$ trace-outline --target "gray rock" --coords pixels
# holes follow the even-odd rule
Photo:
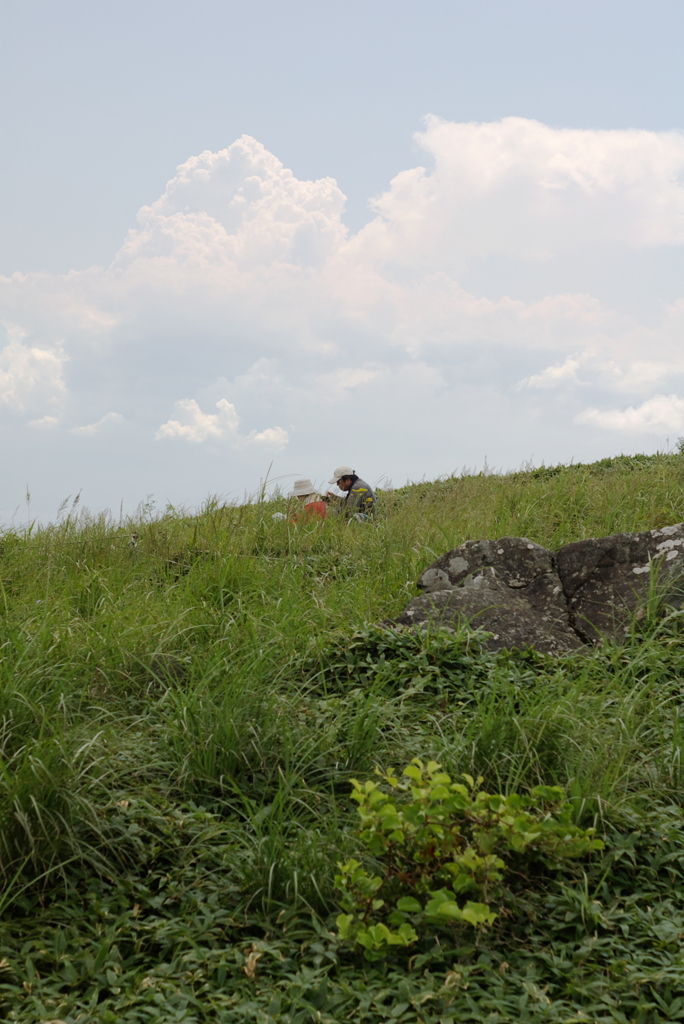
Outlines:
[[[452,589],[445,588],[420,596],[412,601],[395,623],[402,626],[424,628],[430,623],[441,626],[452,627],[465,618],[471,626],[486,630],[492,634],[483,645],[492,651],[533,646],[542,653],[559,654],[583,648],[584,644],[568,625],[566,611],[559,614],[556,596],[551,594],[552,599],[545,610],[540,610],[541,589],[534,588],[529,595],[526,588],[512,587],[499,577],[494,567],[483,567]],[[542,576],[533,583],[541,582],[548,586]]]
[[[555,572],[552,552],[525,538],[505,537],[498,540],[469,541],[440,557],[423,572],[417,582],[418,588],[430,594],[440,589],[457,587],[466,577],[484,567],[494,567],[498,576],[511,588],[523,588],[540,576]]]
[[[541,652],[556,654],[582,648],[582,642],[569,625],[567,605],[551,552],[525,538],[502,538],[496,541],[468,542],[440,557],[420,575],[418,586],[426,595],[412,601],[397,623],[403,625],[417,625],[432,622],[445,626],[464,619],[494,634],[485,644],[491,650],[534,645]]]
[[[583,639],[596,644],[603,637],[620,639],[630,631],[632,617],[645,605],[652,579],[661,598],[670,605],[681,607],[684,603],[684,523],[651,531],[620,534],[577,542],[563,547],[555,558],[568,606],[570,624]]]
[[[493,634],[485,645],[492,650],[533,646],[543,653],[560,654],[600,642],[603,637],[621,639],[630,629],[633,616],[644,607],[653,584],[662,600],[675,607],[684,607],[684,523],[642,533],[620,534],[567,545],[556,554],[522,537],[468,542],[438,558],[419,576],[418,587],[425,593],[411,602],[395,624],[424,628],[430,623],[450,627],[462,619]]]

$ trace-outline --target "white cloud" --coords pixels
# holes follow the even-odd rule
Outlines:
[[[29,426],[41,430],[49,430],[53,429],[59,425],[59,418],[48,415],[46,415],[38,419],[29,421]]]
[[[341,367],[330,373],[320,375],[317,380],[316,386],[324,390],[331,395],[343,395],[349,391],[362,385],[366,385],[377,379],[382,373],[385,368],[381,363],[355,367]]]
[[[635,247],[684,243],[684,136],[678,132],[559,130],[528,119],[510,117],[492,124],[457,124],[429,117],[425,131],[415,137],[435,164],[430,172],[424,166],[401,172],[373,206],[380,215],[351,242],[358,257],[369,253],[379,262],[396,261],[413,267],[462,269],[466,260],[504,253],[532,261],[549,259],[554,253],[588,243],[618,242]]]
[[[231,441],[234,447],[243,447],[254,443],[278,452],[287,445],[289,438],[287,431],[278,426],[259,431],[254,430],[244,437],[239,431],[239,418],[234,405],[222,398],[216,404],[219,413],[204,413],[195,399],[184,399],[174,403],[178,418],[169,420],[160,426],[155,435],[156,440],[180,438],[195,443],[201,443],[207,441]]]
[[[230,272],[277,266],[319,266],[345,240],[346,232],[341,220],[345,198],[331,177],[313,182],[300,181],[257,141],[249,136],[245,136],[217,154],[207,151],[181,165],[162,197],[150,206],[143,207],[138,215],[140,227],[130,232],[113,265],[120,269],[138,261],[177,262],[188,268],[222,267]]]
[[[190,442],[199,443],[206,441],[237,437],[239,420],[234,406],[223,398],[215,404],[219,412],[215,414],[204,414],[195,399],[184,399],[174,403],[178,418],[169,420],[160,426],[155,436],[156,441],[167,438],[182,438]]]
[[[91,424],[78,427],[71,428],[70,433],[87,436],[91,436],[100,433],[103,428],[120,424],[124,422],[124,418],[121,414],[113,412],[109,412],[99,420]]]
[[[280,427],[267,428],[260,432],[252,431],[245,439],[245,443],[260,445],[273,451],[274,452],[281,452],[289,442],[289,436],[287,431]]]
[[[401,171],[373,202],[371,222],[351,237],[343,223],[344,195],[333,178],[302,182],[256,141],[246,136],[217,153],[205,152],[181,164],[158,200],[143,208],[110,267],[56,275],[37,273],[0,278],[0,315],[15,326],[0,357],[0,399],[7,417],[32,424],[35,446],[55,422],[86,423],[64,434],[65,466],[76,435],[92,434],[113,452],[109,474],[147,494],[150,466],[159,467],[158,487],[183,486],[195,472],[214,485],[213,452],[229,459],[231,484],[251,490],[262,452],[276,453],[279,465],[321,476],[310,461],[319,450],[328,462],[371,453],[394,479],[476,464],[486,453],[496,465],[518,465],[534,451],[547,460],[591,454],[586,446],[607,443],[577,428],[582,424],[629,432],[635,446],[675,430],[684,383],[684,290],[678,270],[684,239],[684,134],[677,132],[559,130],[518,117],[491,124],[453,124],[431,117],[417,138],[425,165]],[[642,261],[654,253],[667,273],[644,274]],[[118,410],[91,424],[92,408]],[[154,439],[190,443],[151,446]],[[125,420],[127,431],[105,429]]]
[[[684,399],[674,394],[668,396],[657,394],[637,407],[631,406],[624,410],[614,409],[602,411],[596,408],[588,408],[574,418],[577,423],[595,425],[608,430],[659,435],[684,429]]]
[[[69,332],[73,345],[108,346],[132,334],[147,339],[157,331],[183,335],[176,344],[188,347],[197,331],[223,335],[228,347],[262,338],[262,359],[277,354],[342,357],[362,345],[364,362],[401,350],[415,355],[433,345],[449,349],[484,343],[555,349],[572,356],[572,348],[617,345],[630,331],[624,317],[592,295],[565,289],[532,302],[469,292],[458,277],[483,260],[503,255],[524,262],[528,278],[551,259],[578,246],[621,243],[633,249],[652,244],[680,244],[684,238],[684,137],[676,133],[560,131],[514,117],[495,124],[448,124],[432,117],[418,139],[435,168],[401,172],[375,204],[378,216],[350,239],[342,222],[344,197],[332,178],[303,183],[253,139],[245,137],[217,154],[206,152],[180,166],[161,199],[140,211],[140,227],[132,230],[110,268],[57,278],[46,275],[17,275],[2,282],[3,301],[37,333]],[[165,359],[178,356],[166,346]]]
[[[615,389],[623,392],[640,393],[647,391],[652,391],[653,387],[666,379],[684,371],[684,361],[680,359],[672,359],[667,361],[657,360],[637,359],[622,366],[614,362],[604,364],[602,368],[604,374],[609,377]]]
[[[516,390],[527,388],[546,389],[555,388],[562,384],[569,382],[577,382],[577,371],[582,363],[580,359],[569,357],[563,364],[550,366],[539,373],[526,378],[519,382],[516,386]]]
[[[18,411],[35,408],[45,404],[54,404],[63,398],[66,390],[63,375],[64,354],[60,351],[51,350],[24,344],[25,332],[16,326],[4,323],[9,340],[0,353],[0,403]]]

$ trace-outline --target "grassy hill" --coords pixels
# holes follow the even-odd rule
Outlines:
[[[271,519],[285,499],[238,507],[209,502],[197,516],[174,511],[122,523],[73,515],[50,527],[5,532],[0,539],[0,1017],[15,1022],[362,1022],[665,1021],[684,1020],[683,613],[646,616],[626,644],[554,660],[529,651],[493,655],[479,648],[477,633],[402,635],[376,625],[405,606],[424,565],[464,540],[517,534],[553,548],[583,538],[684,522],[683,455],[607,458],[599,463],[420,483],[382,494],[377,524],[288,524]],[[336,933],[342,898],[334,883],[338,864],[353,856],[370,869],[379,863],[360,838],[350,779],[377,779],[375,768],[402,770],[415,757],[438,761],[454,779],[468,772],[490,793],[527,794],[537,785],[564,787],[575,826],[595,828],[606,847],[565,862],[519,854],[502,885],[495,924],[481,930],[461,923],[424,930],[417,942],[371,961]]]

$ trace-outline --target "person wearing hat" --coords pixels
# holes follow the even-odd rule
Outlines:
[[[336,468],[328,483],[337,485],[339,489],[346,492],[346,496],[340,503],[339,512],[347,516],[364,517],[374,517],[375,511],[375,496],[371,486],[358,476],[351,466],[341,465]],[[336,498],[333,492],[328,491],[328,498]]]
[[[303,507],[303,513],[308,517],[319,517],[324,520],[327,515],[327,508],[326,504],[315,489],[311,480],[307,478],[296,480],[293,489],[293,497],[298,498]]]

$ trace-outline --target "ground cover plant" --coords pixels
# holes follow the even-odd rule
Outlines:
[[[425,564],[467,539],[517,534],[554,548],[581,538],[684,521],[684,456],[675,454],[609,459],[591,465],[545,468],[504,475],[467,475],[383,492],[377,524],[274,522],[287,503],[280,496],[236,507],[210,500],[198,514],[148,508],[125,523],[65,510],[56,525],[3,530],[0,545],[0,1018],[14,1022],[339,1022],[684,1021],[684,836],[683,787],[684,615],[655,603],[625,643],[552,660],[530,650],[489,654],[476,631],[405,633],[378,624],[403,609]],[[423,812],[410,802],[429,800],[428,826],[441,823],[455,793],[468,812],[448,838],[414,832],[410,851],[376,816],[390,804],[403,829]],[[349,886],[358,864],[357,880],[387,878],[392,907],[362,905]],[[471,803],[486,800],[500,837],[489,843]],[[382,924],[407,942],[358,942],[358,933]],[[366,805],[351,794],[382,792],[386,797]],[[467,904],[487,908],[460,919]],[[546,827],[547,844],[529,836]]]

